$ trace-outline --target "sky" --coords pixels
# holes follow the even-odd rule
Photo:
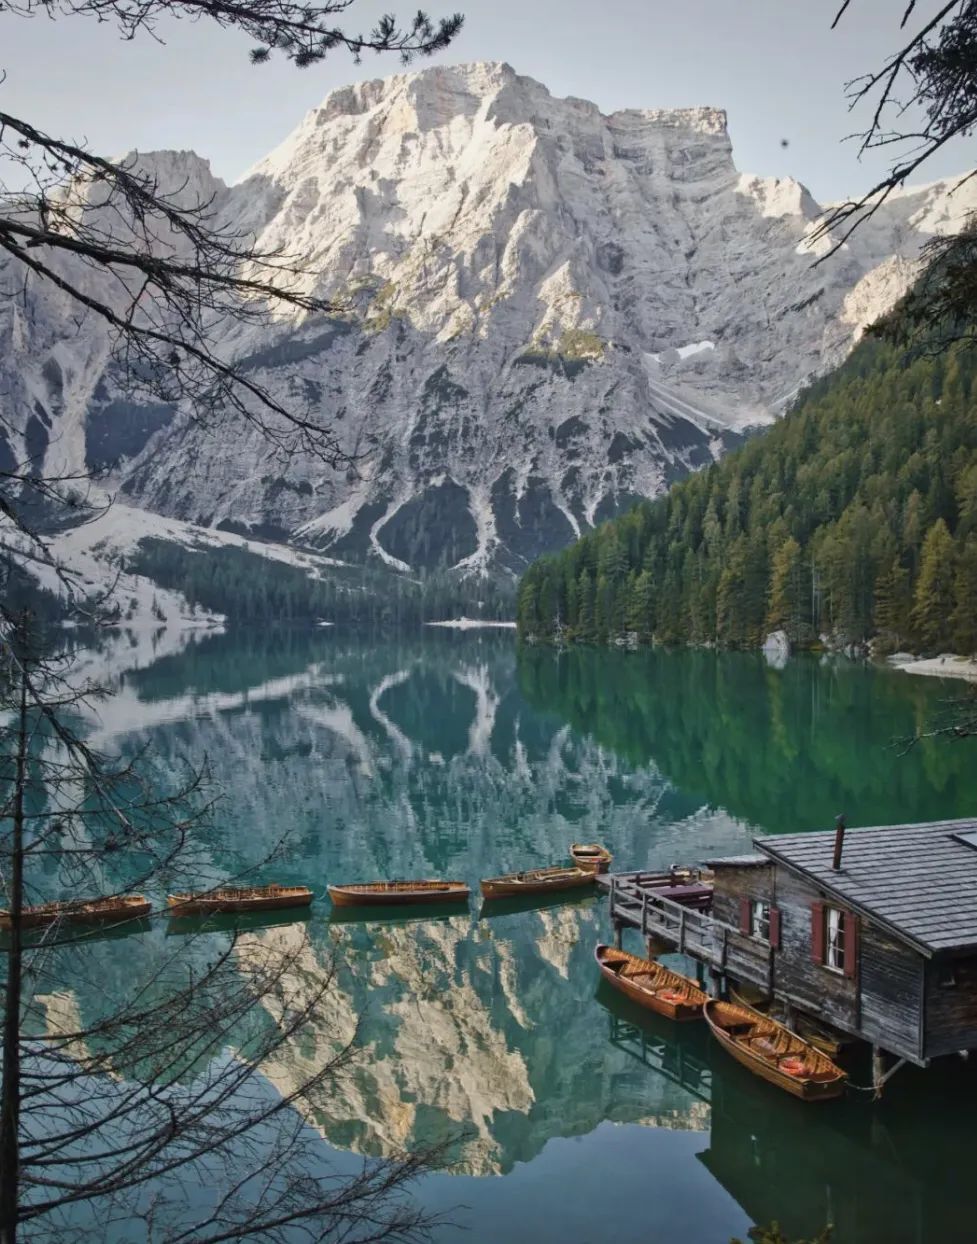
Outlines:
[[[900,43],[898,0],[854,0],[837,31],[829,29],[840,0],[446,0],[432,0],[424,6],[433,17],[461,8],[467,21],[455,43],[435,59],[443,63],[499,59],[545,84],[554,95],[591,99],[606,113],[622,108],[713,106],[726,108],[737,168],[753,174],[796,177],[823,203],[867,189],[889,166],[878,152],[859,160],[856,143],[841,140],[868,123],[866,108],[849,113],[844,84],[880,64]],[[109,156],[161,148],[191,149],[210,160],[215,174],[230,182],[239,179],[336,86],[402,71],[396,57],[369,56],[358,66],[342,51],[321,65],[299,71],[282,60],[254,68],[247,59],[252,40],[205,22],[170,22],[132,42],[123,42],[111,25],[83,17],[26,19],[2,12],[0,108],[62,138],[87,141],[94,150]],[[927,164],[919,179],[928,181],[957,173],[977,163],[974,142],[965,139]],[[409,16],[418,2],[355,0],[344,20],[348,29],[367,30],[380,12],[390,10]],[[932,0],[922,0],[920,13],[933,9]]]

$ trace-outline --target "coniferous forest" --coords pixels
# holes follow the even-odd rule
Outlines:
[[[530,567],[519,586],[518,620],[521,636],[600,643],[617,641],[710,644],[734,648],[755,647],[771,631],[784,630],[794,645],[871,646],[877,651],[977,651],[977,356],[965,340],[942,350],[868,337],[839,369],[808,387],[782,421],[718,463],[672,487],[666,496],[609,521],[559,554],[544,557]]]
[[[137,553],[128,560],[126,569],[182,594],[192,607],[225,614],[231,624],[261,624],[280,623],[306,625],[319,621],[381,625],[407,625],[461,615],[505,620],[512,617],[512,587],[505,581],[462,580],[445,569],[419,578],[366,567],[334,567],[328,577],[314,578],[303,568],[270,560],[250,550],[234,548],[196,550],[148,536],[140,541]],[[119,617],[124,617],[123,602],[118,602]]]

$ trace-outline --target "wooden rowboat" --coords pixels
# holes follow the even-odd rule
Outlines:
[[[510,898],[530,894],[546,894],[574,889],[593,884],[597,874],[593,867],[584,868],[576,866],[556,866],[514,873],[483,880],[481,884],[481,892],[484,899]]]
[[[702,1009],[709,996],[692,980],[651,960],[643,959],[609,945],[598,945],[595,950],[595,958],[603,977],[613,986],[634,1002],[671,1020],[688,1021],[702,1018]]]
[[[147,916],[151,910],[151,904],[143,895],[133,894],[90,899],[56,901],[22,908],[21,927],[28,928],[45,926],[61,920],[77,923],[92,923],[113,919],[127,919]],[[0,910],[0,929],[9,930],[12,926],[10,910]]]
[[[368,905],[407,905],[445,903],[467,901],[470,894],[470,888],[462,881],[422,880],[395,881],[328,886],[328,891],[334,906],[341,907]]]
[[[798,1098],[810,1101],[837,1097],[843,1094],[846,1074],[823,1053],[779,1023],[745,1006],[711,999],[704,1004],[703,1013],[713,1035],[735,1059],[755,1074]]]
[[[172,916],[184,916],[271,910],[310,905],[312,900],[312,891],[306,886],[285,886],[272,884],[267,886],[237,887],[224,887],[197,893],[180,893],[168,896],[167,902]]]
[[[573,843],[570,850],[571,857],[575,864],[580,867],[590,868],[602,874],[607,872],[613,858],[612,853],[599,843],[583,844]]]

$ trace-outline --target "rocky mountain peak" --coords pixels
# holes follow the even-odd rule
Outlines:
[[[222,347],[285,401],[300,400],[336,429],[358,468],[332,472],[313,460],[276,464],[259,438],[242,429],[229,456],[223,438],[186,421],[182,411],[134,411],[115,390],[96,336],[58,343],[57,308],[46,315],[44,337],[22,328],[0,369],[24,396],[24,420],[71,409],[72,431],[59,439],[84,463],[109,462],[130,501],[172,516],[320,547],[341,558],[380,560],[401,570],[451,566],[463,573],[521,566],[640,496],[654,496],[681,474],[713,460],[749,428],[778,417],[804,382],[842,359],[866,324],[888,309],[911,281],[920,247],[933,232],[957,228],[977,201],[977,181],[904,190],[834,255],[815,266],[809,234],[822,209],[795,179],[741,175],[734,166],[725,112],[718,108],[628,109],[605,115],[590,101],[559,98],[502,62],[424,68],[335,90],[238,185],[225,188],[193,153],[153,153],[161,182],[208,190],[228,227],[253,233],[260,247],[302,256],[308,284],[336,304],[329,317],[283,316],[270,326],[229,333]],[[46,352],[57,350],[61,376],[84,371],[86,387],[68,403],[49,387]],[[0,339],[13,309],[0,303]]]

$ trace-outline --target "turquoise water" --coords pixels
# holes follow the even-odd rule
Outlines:
[[[224,793],[211,834],[210,869],[215,880],[266,856],[284,834],[287,846],[266,877],[309,884],[322,896],[327,883],[422,874],[477,880],[499,871],[563,861],[572,840],[601,839],[626,869],[745,850],[758,833],[826,827],[841,810],[853,825],[971,814],[976,809],[973,744],[928,742],[906,751],[905,737],[945,712],[959,685],[842,663],[795,660],[779,671],[748,654],[518,651],[510,634],[438,632],[394,638],[285,632],[208,638],[133,670],[117,665],[117,694],[92,732],[104,747],[147,746],[161,773],[204,757]],[[728,1062],[700,1025],[677,1027],[644,1015],[598,986],[591,951],[610,932],[603,905],[594,897],[491,916],[472,908],[419,919],[337,920],[323,897],[306,923],[256,931],[268,939],[310,935],[304,969],[315,976],[335,954],[339,967],[330,1013],[267,1073],[283,1089],[360,1024],[363,1053],[327,1111],[313,1120],[326,1154],[342,1165],[413,1143],[450,1138],[450,1169],[430,1174],[415,1190],[422,1203],[451,1215],[438,1240],[722,1244],[757,1221],[777,1219],[794,1235],[836,1222],[835,1244],[972,1241],[977,1198],[968,1170],[977,1140],[974,1070],[963,1062],[897,1073],[879,1105],[862,1096],[813,1108],[791,1101]],[[106,980],[125,971],[119,955],[140,955],[141,936],[100,944]]]

